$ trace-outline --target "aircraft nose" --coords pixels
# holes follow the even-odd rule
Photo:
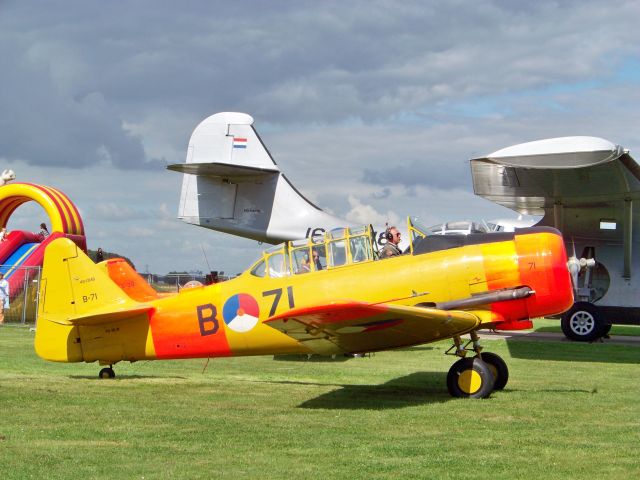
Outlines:
[[[535,290],[535,294],[527,299],[527,308],[531,318],[561,313],[569,309],[573,303],[573,291],[570,274],[567,265],[567,256],[561,233],[552,228],[541,227],[534,232],[515,236],[521,282]]]

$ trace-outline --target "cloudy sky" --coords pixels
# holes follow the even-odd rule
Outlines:
[[[220,111],[248,112],[281,169],[308,198],[334,214],[365,223],[397,222],[409,214],[420,216],[427,225],[453,219],[506,217],[511,213],[473,195],[468,159],[514,144],[549,137],[572,135],[598,135],[628,148],[640,160],[640,2],[636,1],[388,1],[142,1],[0,1],[0,169],[13,168],[19,180],[54,186],[64,191],[82,211],[90,246],[129,255],[140,271],[207,270],[203,250],[212,268],[237,273],[257,257],[262,247],[255,242],[187,225],[176,219],[182,175],[165,169],[166,164],[184,162],[190,133],[203,118]],[[46,218],[43,210],[33,202],[17,210],[8,227],[33,229]],[[331,182],[319,181],[318,170],[334,178]]]

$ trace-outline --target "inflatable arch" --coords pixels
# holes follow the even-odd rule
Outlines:
[[[63,192],[51,187],[27,183],[12,183],[0,187],[0,227],[6,227],[8,221],[13,212],[22,204],[33,200],[43,207],[49,218],[52,233],[57,232],[75,235],[84,235],[84,226],[78,209]]]

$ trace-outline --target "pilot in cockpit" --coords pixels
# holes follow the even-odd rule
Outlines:
[[[386,243],[383,247],[380,252],[380,259],[388,258],[394,256],[400,255],[403,253],[398,246],[400,242],[400,233],[395,226],[387,227],[385,234]]]

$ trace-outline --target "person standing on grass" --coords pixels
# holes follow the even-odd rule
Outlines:
[[[9,285],[8,281],[4,278],[4,274],[0,272],[0,324],[4,324],[4,311],[9,308]]]

